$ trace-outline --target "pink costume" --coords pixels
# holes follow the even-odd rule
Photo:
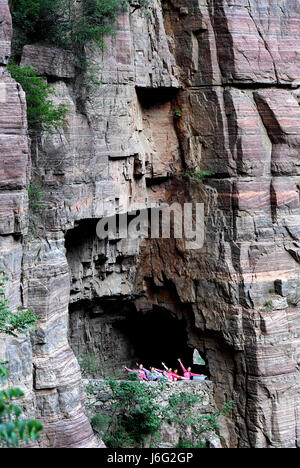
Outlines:
[[[169,380],[173,380],[173,374],[172,372],[170,373],[166,371],[166,375]],[[165,371],[157,369],[156,370],[157,372],[162,373]]]
[[[148,381],[148,380],[144,371],[140,369],[138,370],[132,370],[128,368],[125,369],[129,372],[136,373],[138,376],[139,380],[144,380]]]
[[[179,374],[172,373],[172,379],[173,381],[182,380],[187,380],[186,378],[178,375]]]
[[[192,372],[188,372],[185,368],[181,362],[180,363],[181,367],[184,373],[184,375],[185,379],[190,380],[192,376],[202,377],[202,375],[193,373]]]
[[[186,379],[185,378],[180,376],[173,372],[169,373],[167,371],[167,375],[170,380],[171,378],[173,382],[179,380],[188,380]],[[163,363],[165,370],[168,371],[168,369],[164,363]],[[163,371],[158,371],[161,372]]]

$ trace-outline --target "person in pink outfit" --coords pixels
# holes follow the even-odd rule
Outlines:
[[[174,381],[183,380],[187,380],[186,378],[179,375],[178,373],[178,369],[175,369],[172,375],[172,380]]]
[[[162,364],[163,366],[167,372],[168,377],[170,380],[171,378],[173,382],[179,380],[186,380],[188,379],[184,379],[186,378],[179,375],[178,376],[178,371],[176,368],[173,373],[173,371],[172,368],[167,368],[166,364],[163,361]]]
[[[185,380],[191,380],[192,377],[202,377],[203,379],[207,377],[201,374],[197,374],[190,372],[192,371],[191,367],[185,368],[181,361],[181,359],[178,359],[179,362],[183,371]]]
[[[136,373],[137,375],[139,380],[143,380],[148,381],[148,379],[144,370],[143,369],[143,364],[139,364],[141,365],[138,365],[138,370],[133,370],[126,367],[125,368],[127,372]]]
[[[164,375],[169,381],[173,381],[172,375],[173,375],[172,369],[171,368],[167,368],[164,363],[162,363],[165,368],[165,370],[156,369],[156,371],[162,374],[164,374]]]
[[[151,367],[150,370],[143,368],[144,371],[148,380],[151,381],[156,381],[160,380],[161,376],[160,373],[157,372],[154,367]]]

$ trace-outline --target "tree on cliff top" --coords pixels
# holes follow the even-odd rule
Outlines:
[[[76,54],[77,57],[81,62],[84,51],[86,45],[94,42],[100,47],[104,48],[104,36],[114,34],[118,12],[131,8],[133,12],[138,9],[145,10],[148,6],[150,0],[84,0],[80,3],[75,4],[73,0],[10,0],[10,5],[14,28],[18,31],[14,38],[18,37],[16,46],[17,52],[20,55],[22,47],[25,43],[44,42],[56,46],[71,50]]]

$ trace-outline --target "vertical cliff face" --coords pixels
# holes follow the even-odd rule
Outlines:
[[[131,332],[133,325],[139,330],[151,329],[155,336],[155,323],[165,335],[178,328],[181,355],[189,358],[193,346],[200,348],[207,358],[211,378],[215,383],[217,405],[226,398],[236,400],[234,419],[222,421],[226,445],[234,447],[293,447],[299,445],[299,281],[299,186],[298,167],[300,112],[300,12],[297,0],[236,1],[218,0],[152,0],[149,19],[138,12],[120,14],[116,37],[107,38],[107,51],[94,53],[93,67],[101,82],[99,87],[92,85],[88,77],[75,71],[71,54],[46,45],[30,44],[23,48],[22,64],[33,66],[56,87],[57,101],[67,104],[69,110],[66,125],[58,134],[41,136],[32,146],[32,158],[27,133],[25,96],[19,85],[13,82],[5,68],[9,54],[12,30],[7,1],[1,0],[0,109],[0,266],[11,278],[8,293],[12,306],[32,307],[40,317],[38,332],[30,339],[0,339],[0,356],[10,361],[12,379],[26,390],[25,411],[43,421],[45,428],[40,447],[94,447],[93,434],[82,409],[81,378],[78,364],[70,345],[78,356],[86,352],[96,352],[102,369],[109,367],[115,351],[119,362],[148,357]],[[100,241],[96,235],[96,223],[101,218],[152,206],[162,201],[186,203],[192,200],[205,203],[206,241],[202,250],[188,250],[182,240],[122,240]],[[29,210],[27,191],[30,179],[43,185],[43,208],[35,229],[27,229],[35,213]],[[182,172],[213,171],[215,175],[204,183],[182,178]],[[180,328],[185,338],[180,342]]]
[[[67,337],[69,293],[69,269],[64,253],[64,235],[60,232],[45,232],[43,237],[35,238],[29,234],[28,227],[30,219],[28,199],[28,186],[33,173],[30,158],[30,141],[28,137],[25,94],[21,88],[10,76],[5,66],[8,62],[12,32],[12,23],[7,1],[1,0],[0,5],[1,22],[0,27],[1,46],[0,91],[0,145],[1,149],[0,166],[0,270],[5,272],[10,278],[6,292],[13,310],[19,306],[32,307],[41,318],[35,338],[6,338],[1,335],[0,346],[0,357],[2,361],[9,361],[10,380],[24,391],[26,397],[20,402],[26,416],[39,418],[46,427],[40,442],[41,447],[88,447],[94,445],[93,433],[83,411],[81,403],[80,386],[81,378],[78,364],[68,344]]]
[[[1,0],[0,5],[0,137],[0,269],[9,273],[11,278],[7,295],[14,310],[22,304],[22,236],[27,232],[28,202],[27,190],[30,174],[30,143],[27,135],[26,104],[24,93],[17,83],[12,80],[6,68],[10,54],[10,48],[12,33],[12,23],[7,1]],[[32,360],[32,351],[29,339],[12,339],[6,340],[1,335],[0,342],[0,360],[5,361],[10,357],[10,370],[12,380],[17,383],[26,395],[24,401],[28,416],[34,416],[34,409],[32,403],[34,399],[33,389]]]
[[[195,287],[197,302],[193,305],[196,326],[203,334],[203,345],[209,356],[210,370],[220,395],[231,389],[238,403],[236,418],[237,439],[231,431],[231,441],[241,446],[264,447],[293,447],[299,444],[299,314],[298,300],[299,282],[298,232],[299,216],[299,171],[297,158],[299,151],[299,32],[300,16],[299,3],[292,1],[212,1],[203,2],[167,1],[165,17],[167,32],[172,38],[173,49],[185,88],[182,97],[182,104],[186,117],[181,127],[181,139],[187,165],[191,168],[209,169],[215,172],[215,178],[208,183],[217,197],[217,206],[209,216],[215,219],[214,232],[207,226],[206,253],[192,258],[192,264],[198,264]],[[198,158],[193,157],[196,145]]]

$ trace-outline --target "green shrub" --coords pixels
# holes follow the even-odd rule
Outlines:
[[[103,439],[108,448],[120,448],[141,447],[147,444],[155,447],[160,441],[160,431],[163,423],[174,424],[184,432],[188,433],[192,428],[193,441],[182,438],[176,448],[204,448],[209,435],[219,432],[218,418],[223,414],[228,416],[233,406],[234,402],[225,403],[223,409],[207,414],[202,412],[200,405],[204,397],[183,392],[179,395],[173,395],[169,398],[168,405],[164,406],[157,403],[158,396],[164,389],[163,385],[152,386],[148,383],[140,381],[136,382],[125,381],[121,382],[115,381],[108,381],[112,394],[111,398],[113,402],[111,409],[111,417],[105,431],[103,429],[103,415],[97,415],[93,420],[93,427],[104,432]]]
[[[79,364],[83,375],[88,378],[95,377],[104,376],[108,379],[118,380],[122,378],[123,374],[120,370],[118,366],[118,362],[113,358],[109,359],[109,362],[103,362],[96,353],[91,353],[82,354],[79,358]],[[133,375],[136,376],[136,374]]]
[[[0,272],[0,333],[4,333],[8,335],[17,337],[19,333],[20,334],[26,334],[30,331],[32,331],[38,317],[34,315],[33,310],[26,310],[19,308],[17,312],[13,313],[10,309],[8,300],[6,299],[4,289],[3,290],[4,285],[8,280],[8,278],[4,276],[2,272]]]
[[[186,172],[184,175],[185,178],[197,179],[201,181],[203,181],[205,178],[210,177],[214,175],[214,172],[210,171],[197,171],[193,173]]]
[[[23,441],[27,443],[31,440],[36,440],[38,439],[43,428],[42,424],[38,421],[31,419],[25,420],[20,418],[22,414],[22,411],[20,407],[14,404],[14,400],[24,397],[24,393],[18,388],[9,388],[4,390],[0,390],[0,439],[9,447],[17,448],[19,444],[19,441]],[[5,384],[9,375],[6,367],[0,365],[0,383]]]
[[[12,76],[22,87],[26,94],[28,126],[31,132],[40,131],[51,131],[60,127],[64,124],[67,111],[66,105],[60,105],[56,106],[51,100],[51,96],[56,95],[53,87],[46,83],[44,81],[41,77],[39,77],[34,69],[30,67],[21,67],[15,64],[9,64],[8,69]]]
[[[104,433],[107,429],[110,423],[111,419],[107,414],[99,413],[98,412],[91,420],[91,425],[94,430],[100,433]]]
[[[42,201],[44,200],[43,189],[39,184],[35,182],[31,182],[28,189],[29,204],[31,209],[36,210],[40,210],[42,207]]]
[[[144,382],[124,382],[110,381],[109,384],[112,391],[112,398],[115,402],[113,405],[113,415],[111,419],[109,428],[103,438],[104,442],[109,448],[134,447],[140,447],[146,438],[155,436],[161,428],[162,421],[161,416],[161,407],[154,401],[158,391]]]
[[[39,183],[35,181],[31,181],[28,190],[28,195],[30,211],[29,229],[34,235],[37,231],[38,227],[40,227],[41,216],[44,209],[43,200],[44,200],[43,187]]]
[[[67,3],[65,0],[9,0],[9,3],[14,26],[25,33],[27,38],[33,41],[37,39],[40,40],[45,40],[52,33],[55,26],[54,23],[57,18],[58,14],[63,15],[62,8],[66,7]]]
[[[222,415],[228,415],[233,408],[234,402],[232,401],[225,403],[222,410],[218,410],[212,413],[203,414],[199,406],[203,400],[204,397],[196,395],[192,395],[187,392],[183,392],[179,395],[174,395],[169,398],[169,406],[164,411],[166,420],[170,424],[174,423],[178,425],[187,432],[189,427],[191,428],[196,442],[194,444],[189,441],[180,440],[179,444],[191,444],[189,448],[205,448],[205,442],[209,437],[209,433],[218,433],[220,428],[218,422],[219,417]],[[184,448],[183,445],[177,448]]]
[[[79,358],[79,364],[83,375],[86,376],[90,376],[91,374],[95,374],[99,372],[100,372],[100,366],[98,362],[97,357],[95,354],[91,353],[86,353],[88,354],[81,355]]]
[[[187,439],[180,439],[178,443],[175,448],[185,449],[196,448],[206,448],[206,445],[203,443],[194,444],[191,440]]]
[[[118,380],[123,378],[124,374],[124,373],[121,369],[120,371],[119,361],[113,357],[112,357],[106,362],[100,362],[100,371],[101,375],[105,376],[105,378],[113,380]]]
[[[173,113],[175,117],[177,117],[181,118],[183,114],[181,110],[179,109],[175,109]]]
[[[36,42],[41,41],[74,51],[78,58],[82,61],[84,48],[88,43],[95,42],[99,47],[104,47],[104,36],[114,34],[118,11],[132,7],[132,12],[139,8],[146,9],[148,6],[148,0],[83,0],[82,11],[78,12],[72,0],[10,0],[13,22],[14,25],[17,30],[15,37],[19,37],[21,42],[18,46],[18,53],[20,53],[20,48],[27,42]]]

